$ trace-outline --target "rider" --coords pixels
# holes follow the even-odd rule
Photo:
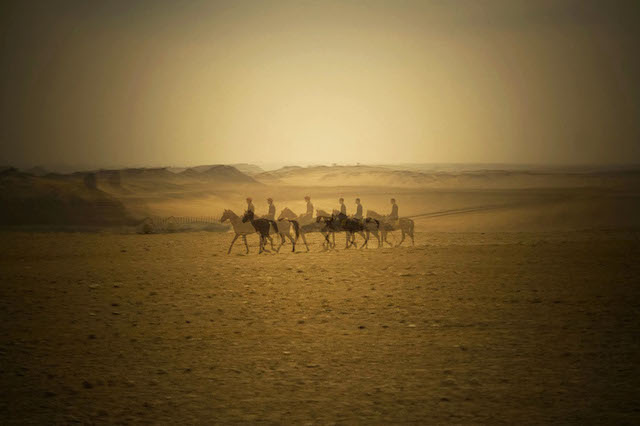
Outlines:
[[[311,221],[313,214],[314,207],[309,196],[305,196],[304,198],[306,203],[306,212],[305,214],[300,216],[300,219]]]
[[[340,206],[340,213],[344,215],[346,215],[347,210],[346,209],[346,205],[344,203],[344,198],[340,198],[339,200]]]
[[[391,201],[392,207],[392,209],[390,214],[389,217],[390,220],[398,220],[399,216],[398,215],[398,206],[396,203],[396,202],[395,198],[391,198],[390,203]]]
[[[269,197],[267,200],[269,206],[267,215],[265,215],[265,218],[271,220],[275,220],[276,207],[275,207],[273,203],[273,199]]]
[[[360,198],[356,198],[355,200],[356,206],[356,212],[354,216],[352,216],[356,219],[362,219],[363,217],[363,208],[360,202]]]
[[[247,205],[247,211],[251,211],[255,213],[255,208],[252,202],[252,198],[251,197],[247,197],[246,199]]]

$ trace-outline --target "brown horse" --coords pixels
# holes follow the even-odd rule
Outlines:
[[[266,248],[266,244],[267,238],[270,242],[273,250],[273,243],[272,239],[270,235],[270,230],[272,226],[275,228],[275,232],[278,233],[277,224],[273,221],[268,219],[260,218],[255,218],[253,210],[247,210],[242,218],[242,222],[245,223],[250,222],[256,232],[259,233],[260,239],[260,244],[259,253],[260,255],[263,251],[267,252],[271,252]]]
[[[355,234],[357,233],[361,235],[365,241],[360,248],[367,246],[368,238],[364,233],[365,229],[364,221],[348,217],[347,215],[336,210],[332,216],[328,217],[319,215],[317,218],[317,223],[324,223],[326,232],[331,232],[335,237],[335,232],[340,232],[344,231],[346,234],[346,244],[345,248],[347,249],[353,245],[356,249]],[[335,247],[335,239],[332,246],[329,240],[328,235],[325,236],[326,242],[330,246]]]

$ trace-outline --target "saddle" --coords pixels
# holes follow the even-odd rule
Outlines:
[[[297,220],[300,226],[308,225],[309,224],[313,223],[314,220],[312,216],[311,215],[303,214],[298,217]]]

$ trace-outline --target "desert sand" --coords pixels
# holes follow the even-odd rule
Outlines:
[[[638,365],[640,245],[638,232],[583,231],[543,233],[418,233],[415,247],[321,252],[317,234],[311,252],[256,256],[257,237],[251,239],[253,255],[244,256],[239,246],[229,257],[225,253],[231,234],[219,233],[145,235],[46,233],[4,233],[0,263],[2,328],[1,341],[2,423],[231,423],[363,424],[374,423],[635,423],[640,417],[636,395],[640,384]]]
[[[310,252],[286,244],[278,254],[257,255],[258,236],[249,236],[250,254],[239,240],[230,255],[225,254],[234,235],[230,232],[183,232],[142,234],[136,225],[92,228],[92,232],[58,232],[55,227],[5,227],[0,233],[2,244],[0,255],[0,421],[4,423],[302,424],[583,423],[631,424],[640,421],[639,313],[640,305],[640,196],[637,173],[557,175],[530,178],[527,173],[513,174],[475,172],[463,175],[439,175],[437,186],[375,186],[379,169],[368,184],[335,186],[319,185],[318,168],[306,186],[294,170],[280,171],[291,183],[259,181],[262,171],[253,173],[254,183],[200,179],[193,170],[174,179],[175,172],[159,170],[98,174],[97,188],[77,190],[64,201],[86,194],[111,200],[126,209],[128,217],[208,215],[218,217],[224,207],[242,212],[246,195],[253,195],[259,215],[267,208],[262,199],[272,195],[278,206],[303,211],[303,196],[310,193],[317,208],[332,209],[341,195],[352,209],[352,198],[361,197],[366,208],[386,212],[391,195],[398,199],[402,216],[415,216],[416,242],[393,248],[344,249],[344,234],[337,235],[337,250],[323,251],[320,234],[310,234]],[[13,173],[4,184],[37,185],[59,178],[26,177]],[[64,186],[81,185],[83,180],[63,179]],[[368,170],[355,181],[364,183]],[[333,175],[345,170],[328,168]],[[400,241],[396,232],[389,241]]]

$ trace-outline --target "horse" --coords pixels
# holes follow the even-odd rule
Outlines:
[[[285,220],[291,222],[296,230],[296,242],[301,236],[308,253],[309,248],[305,234],[313,232],[320,232],[324,234],[323,229],[325,225],[314,222],[309,222],[305,223],[304,220],[309,216],[305,215],[298,216],[289,208],[285,207],[278,217],[278,222]]]
[[[242,236],[244,242],[246,247],[246,253],[249,254],[249,247],[246,238],[247,235],[252,234],[256,232],[255,228],[249,223],[244,223],[239,216],[235,214],[232,210],[225,209],[221,218],[219,222],[223,223],[227,220],[229,220],[234,230],[235,235],[228,250],[228,254],[230,254],[233,246],[238,237]]]
[[[242,222],[245,223],[250,222],[254,229],[254,232],[258,232],[260,236],[260,244],[259,253],[260,255],[263,251],[270,252],[265,246],[267,239],[271,242],[271,248],[274,249],[272,239],[270,235],[270,230],[273,225],[276,233],[278,232],[277,224],[273,221],[268,219],[260,218],[255,219],[253,210],[247,210],[242,218]]]
[[[367,217],[368,218],[355,218],[351,217],[350,220],[357,221],[361,222],[364,230],[366,233],[366,237],[363,236],[364,240],[363,246],[368,247],[368,242],[372,233],[375,236],[378,242],[378,248],[380,248],[382,244],[382,241],[379,235],[380,222],[376,219]],[[338,210],[334,209],[332,215],[330,215],[326,212],[322,210],[318,210],[317,216],[328,217],[335,217],[340,214],[341,214]],[[340,231],[332,231],[333,237],[332,247],[335,247],[335,233]],[[353,225],[354,229],[360,228],[355,225]],[[353,234],[353,241],[355,241],[355,234]]]
[[[287,218],[283,218],[281,213],[280,217],[275,221],[270,221],[271,225],[270,233],[278,234],[281,239],[280,245],[277,247],[276,251],[279,252],[281,248],[286,242],[285,237],[289,239],[292,244],[292,252],[295,252],[295,247],[297,240],[299,236],[300,228],[299,224],[297,220],[288,220]],[[291,234],[291,230],[292,226],[295,232],[295,239]],[[268,218],[263,217],[264,220]],[[286,207],[285,210],[289,210]]]
[[[364,222],[358,219],[351,218],[340,212],[334,211],[334,213],[331,217],[321,216],[317,216],[317,223],[324,223],[326,230],[333,233],[342,231],[346,232],[346,249],[350,248],[352,244],[357,249],[357,245],[355,241],[355,234],[357,233],[361,235],[365,241],[359,249],[363,249],[368,243],[368,237],[363,232],[365,228]],[[330,244],[327,234],[325,237],[327,243]],[[333,245],[335,248],[335,240]]]
[[[326,250],[330,249],[334,249],[336,245],[335,240],[335,236],[336,232],[342,231],[334,228],[338,228],[338,224],[332,224],[328,227],[326,222],[327,222],[332,218],[340,212],[335,208],[331,214],[326,211],[322,209],[316,209],[316,218],[315,222],[323,227],[321,231],[325,238],[325,242],[323,242],[323,248]],[[329,233],[332,237],[332,242],[329,241]]]
[[[400,246],[405,239],[405,235],[410,235],[413,247],[415,245],[414,234],[414,220],[407,218],[400,218],[396,221],[390,220],[388,216],[383,216],[372,210],[367,210],[367,217],[379,220],[380,226],[380,232],[383,242],[387,242],[390,246],[394,246],[387,240],[387,233],[396,230],[401,230],[402,236],[400,241],[396,246]]]
[[[380,226],[380,221],[373,218],[368,217],[361,219],[356,219],[362,222],[365,229],[367,244],[370,237],[370,233],[374,235],[378,242],[378,248],[382,247],[382,241],[379,234]]]

